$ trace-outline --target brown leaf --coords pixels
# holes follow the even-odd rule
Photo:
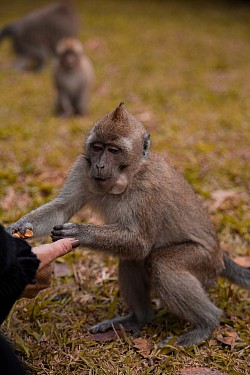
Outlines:
[[[215,211],[219,209],[225,209],[225,205],[224,207],[225,202],[228,202],[232,204],[235,204],[237,201],[240,193],[235,191],[229,190],[215,190],[211,195],[212,198],[214,202],[210,207],[210,211]]]
[[[236,331],[227,331],[222,334],[218,334],[217,336],[217,340],[223,343],[223,344],[231,346],[232,349],[235,345],[235,344],[239,337]]]
[[[142,338],[137,338],[132,340],[134,344],[134,347],[139,350],[138,351],[144,358],[148,358],[150,354],[151,350],[153,346],[152,342],[149,340]]]
[[[54,267],[54,276],[59,278],[61,277],[65,277],[69,275],[70,273],[70,267],[67,263],[55,262]]]
[[[238,264],[244,267],[250,268],[250,256],[239,256],[233,259],[237,264]]]
[[[222,335],[218,335],[217,337],[218,341],[219,341],[227,345],[232,346],[235,344],[235,338],[231,337],[223,337]]]
[[[95,341],[99,342],[112,341],[116,339],[118,335],[118,337],[122,337],[123,335],[122,331],[118,329],[115,330],[117,331],[111,330],[109,330],[105,332],[92,334],[91,337],[92,340]]]
[[[234,337],[236,339],[240,338],[239,337],[237,332],[232,330],[228,331],[225,331],[225,336]]]
[[[192,368],[184,368],[179,370],[177,374],[182,375],[218,375],[227,375],[229,374],[223,373],[222,373],[214,369],[204,368],[194,367],[190,367]]]

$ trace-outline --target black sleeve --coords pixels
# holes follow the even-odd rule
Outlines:
[[[9,342],[0,335],[0,368],[1,374],[25,375],[26,373],[20,362],[15,354],[14,350],[11,346]]]
[[[27,284],[31,284],[35,282],[35,277],[36,271],[40,262],[34,253],[32,253],[30,245],[25,241],[21,239],[13,237],[7,233],[0,224],[0,325],[8,314],[14,303],[19,298]]]

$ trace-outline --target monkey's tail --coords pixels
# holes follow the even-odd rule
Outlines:
[[[12,37],[15,33],[16,28],[15,27],[13,24],[11,24],[4,26],[0,31],[0,42],[6,37]]]
[[[228,279],[232,282],[244,288],[249,289],[250,289],[250,270],[247,268],[241,266],[236,263],[231,259],[224,252],[224,263],[225,267],[221,273],[220,276],[224,277]]]

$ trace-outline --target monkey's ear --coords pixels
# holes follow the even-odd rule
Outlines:
[[[144,133],[144,138],[143,151],[143,155],[146,157],[148,157],[150,152],[150,145],[151,143],[150,138],[150,134],[146,133],[145,135]]]

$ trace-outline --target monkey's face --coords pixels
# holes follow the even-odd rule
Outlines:
[[[124,152],[121,147],[111,143],[94,142],[89,145],[89,148],[86,157],[89,167],[89,173],[92,180],[96,189],[103,192],[108,192],[112,194],[119,194],[125,191],[127,187],[128,183],[128,178],[126,169],[128,166],[124,162],[125,157]]]
[[[100,191],[108,192],[114,194],[119,194],[125,191],[127,187],[131,182],[134,176],[148,157],[150,144],[149,135],[144,128],[142,124],[135,119],[126,109],[122,102],[114,111],[108,114],[101,119],[91,128],[86,141],[86,147],[85,156],[88,163],[90,177],[93,182],[95,187]]]
[[[83,47],[80,41],[74,38],[62,38],[58,43],[56,51],[60,61],[60,65],[62,66],[64,70],[68,71],[72,71],[73,70],[79,65],[81,57],[83,53]]]
[[[72,50],[68,50],[61,54],[60,59],[61,66],[65,69],[63,70],[70,71],[75,70],[79,63],[79,56]]]

